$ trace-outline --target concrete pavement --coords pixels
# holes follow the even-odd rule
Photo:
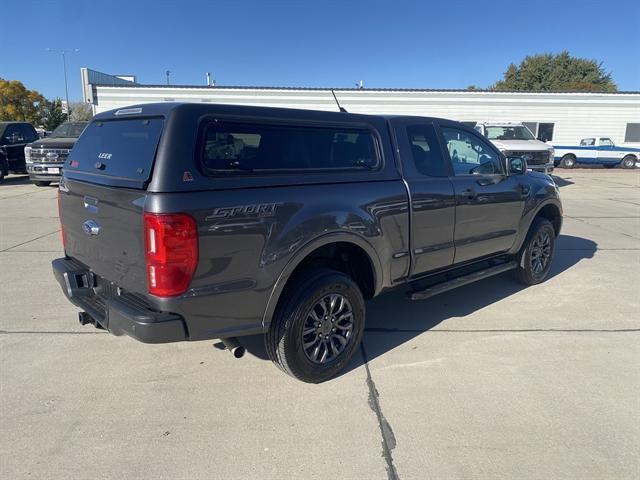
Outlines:
[[[526,290],[503,275],[420,302],[408,302],[402,292],[391,292],[369,302],[364,346],[345,374],[323,385],[307,385],[288,378],[266,360],[259,338],[247,338],[249,354],[240,361],[212,347],[213,341],[151,346],[77,325],[76,309],[65,300],[50,272],[50,260],[62,254],[54,188],[38,188],[15,176],[0,188],[0,477],[14,479],[165,478],[169,479],[268,478],[422,479],[426,478],[623,479],[640,477],[640,289],[640,171],[596,170],[557,171],[566,216],[550,280]]]

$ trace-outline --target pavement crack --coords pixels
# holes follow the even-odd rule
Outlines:
[[[10,330],[12,331],[4,330],[0,330],[0,335],[26,334],[54,335],[100,335],[105,334],[108,332],[99,330],[95,331],[85,331],[81,332],[65,331],[45,331],[23,330]]]
[[[0,251],[0,253],[9,251],[11,249],[19,247],[43,238],[57,233],[60,232],[60,229],[44,234],[29,240],[12,246],[4,249]]]
[[[587,217],[576,217],[564,215],[565,218],[568,218],[584,223],[593,227],[600,228],[603,230],[610,232],[630,238],[637,240],[640,238],[611,228],[608,228],[600,224],[587,221]]]
[[[377,327],[367,327],[364,332],[383,333],[471,333],[623,333],[640,332],[640,328],[616,329],[404,329]]]
[[[370,407],[376,416],[380,430],[382,439],[382,456],[385,460],[388,480],[398,480],[399,478],[393,462],[392,452],[395,448],[397,444],[395,436],[389,423],[382,412],[379,400],[379,393],[372,378],[367,355],[363,341],[361,347],[367,379],[366,380],[369,394],[368,401]]]

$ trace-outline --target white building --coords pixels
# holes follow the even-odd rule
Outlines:
[[[574,143],[584,136],[608,136],[618,143],[625,141],[640,142],[640,92],[598,93],[550,93],[412,89],[347,89],[335,88],[334,92],[341,106],[351,113],[399,114],[443,117],[473,124],[478,121],[523,122],[540,138],[555,143]],[[82,73],[84,100],[92,105],[95,113],[135,104],[166,101],[231,104],[325,110],[338,110],[330,88],[201,86],[163,85],[146,85],[137,83],[134,76],[109,75],[83,68]]]

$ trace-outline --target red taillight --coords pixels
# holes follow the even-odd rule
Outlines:
[[[163,297],[174,296],[184,293],[190,284],[197,265],[198,257],[198,250],[197,227],[195,219],[188,214],[164,214],[144,213],[145,254],[146,260],[148,289],[151,294]]]
[[[60,194],[60,190],[58,190],[57,193],[57,200],[58,212],[61,229],[61,236],[63,248],[63,250],[66,246],[65,241],[65,237],[64,226],[62,222],[62,216],[61,218],[62,212],[61,213]]]

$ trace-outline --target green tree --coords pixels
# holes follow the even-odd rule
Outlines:
[[[71,102],[70,109],[70,121],[89,121],[93,116],[92,109],[90,105],[83,102]]]
[[[42,118],[41,113],[42,105],[45,101],[44,97],[38,92],[33,90],[28,90],[20,81],[12,80],[11,81],[0,78],[0,121],[27,121],[39,126]]]
[[[59,98],[52,101],[45,100],[42,109],[42,124],[46,130],[53,130],[62,123],[67,120],[67,116],[62,110],[62,102]]]
[[[605,71],[602,62],[587,59],[572,57],[567,50],[557,54],[546,53],[526,57],[518,66],[510,64],[502,79],[494,84],[491,88],[500,91],[510,90],[517,91],[576,91],[599,92],[617,92],[617,85],[613,82],[611,73]]]

